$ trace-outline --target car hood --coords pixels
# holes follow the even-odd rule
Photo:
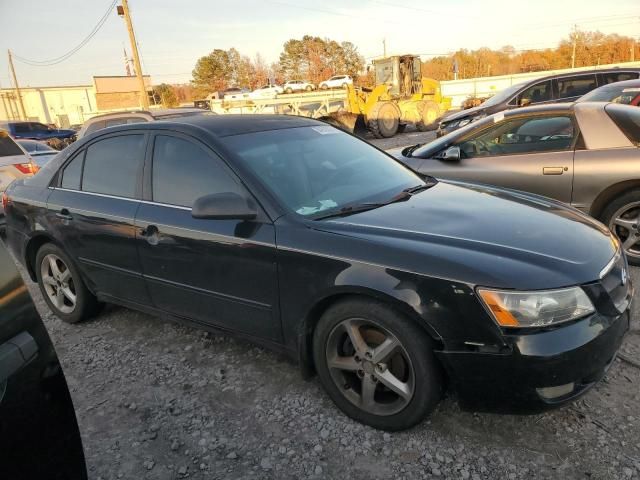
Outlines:
[[[470,184],[440,182],[429,189],[413,196],[408,200],[346,217],[314,222],[316,229],[369,242],[366,247],[356,244],[351,253],[354,259],[398,269],[482,286],[527,290],[564,287],[598,280],[600,272],[615,254],[616,242],[605,226],[576,210],[546,198],[509,190]]]
[[[471,117],[480,114],[485,113],[485,110],[483,106],[478,106],[458,111],[446,116],[440,121],[443,123],[447,123],[455,120],[459,120],[467,117]]]

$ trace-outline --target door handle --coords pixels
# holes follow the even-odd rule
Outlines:
[[[72,217],[68,209],[66,208],[62,208],[57,214],[56,212],[56,217],[65,220],[72,220]]]
[[[36,356],[38,349],[36,342],[31,335],[24,331],[0,346],[0,385],[30,362]]]
[[[143,228],[140,233],[146,240],[150,245],[157,245],[159,242],[159,232],[158,228],[154,225],[149,225]]]
[[[569,169],[566,167],[543,167],[543,174],[546,175],[562,175],[564,171],[566,171]]]

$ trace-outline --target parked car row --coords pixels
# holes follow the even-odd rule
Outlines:
[[[593,70],[554,75],[532,80],[514,85],[498,93],[478,106],[453,113],[444,117],[440,122],[437,132],[437,136],[441,136],[494,113],[525,106],[549,103],[572,102],[598,87],[612,83],[626,80],[639,79],[640,69],[626,69],[612,68],[614,69]]]
[[[350,417],[380,429],[399,430],[417,424],[436,407],[446,385],[453,387],[464,408],[529,413],[552,408],[580,397],[601,379],[612,363],[629,325],[632,288],[625,250],[636,244],[619,231],[621,242],[608,228],[588,215],[557,200],[494,186],[435,179],[421,164],[442,162],[464,171],[466,163],[502,155],[501,164],[491,162],[492,181],[504,174],[509,155],[521,155],[521,167],[514,167],[522,185],[542,167],[543,193],[556,194],[588,211],[595,203],[592,192],[606,183],[585,173],[603,176],[605,160],[613,155],[621,170],[636,161],[640,110],[629,105],[586,103],[524,108],[482,119],[427,146],[404,151],[401,162],[361,140],[327,124],[303,117],[268,115],[187,115],[160,122],[125,124],[91,133],[60,153],[35,176],[14,181],[3,194],[8,245],[38,285],[51,311],[70,324],[94,316],[103,302],[111,302],[203,327],[233,332],[286,353],[299,362],[305,375],[316,372],[329,397]],[[636,236],[635,203],[625,212],[608,202],[605,207],[630,236]],[[576,201],[568,187],[576,182]]]

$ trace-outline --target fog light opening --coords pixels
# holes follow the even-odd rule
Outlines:
[[[569,394],[574,390],[575,386],[574,382],[562,385],[551,387],[537,388],[536,390],[539,396],[547,400],[551,400],[559,398]]]

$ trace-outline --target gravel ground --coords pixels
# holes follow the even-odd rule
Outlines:
[[[301,479],[411,479],[434,478],[475,479],[636,479],[640,477],[640,369],[618,358],[605,379],[581,400],[560,410],[534,416],[508,416],[462,412],[450,392],[433,415],[411,431],[391,434],[377,431],[350,420],[337,410],[322,390],[317,380],[302,381],[296,366],[283,357],[240,340],[188,328],[119,307],[108,306],[97,319],[76,325],[66,325],[49,313],[35,283],[28,284],[55,345],[65,371],[77,413],[84,444],[90,479]],[[636,299],[635,318],[621,352],[640,363],[640,324]],[[636,285],[640,285],[640,269],[632,269]]]
[[[373,144],[382,149],[389,149],[397,147],[402,147],[412,145],[419,143],[426,143],[436,139],[435,131],[423,132],[419,132],[414,127],[407,125],[405,133],[390,138],[380,139],[373,138],[369,133],[365,138],[368,142]]]

